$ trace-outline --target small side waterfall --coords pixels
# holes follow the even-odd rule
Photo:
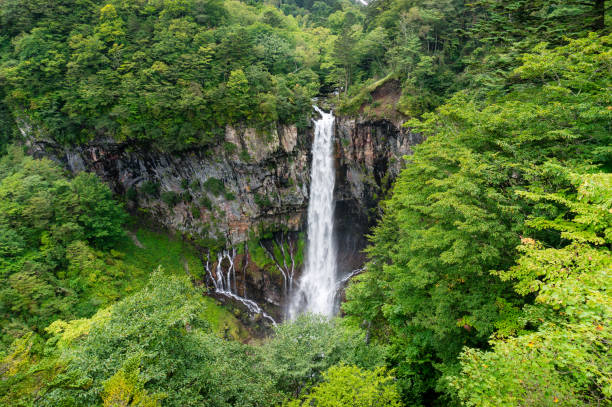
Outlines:
[[[231,251],[227,250],[222,251],[219,255],[214,278],[210,263],[210,253],[208,254],[204,265],[207,273],[214,286],[215,293],[230,298],[243,304],[252,315],[259,314],[276,326],[276,321],[269,315],[255,302],[246,298],[246,287],[242,297],[238,293],[236,279],[236,273],[234,260],[236,256],[236,249],[232,247]],[[229,264],[225,276],[222,264],[223,260],[227,260]]]
[[[329,316],[333,316],[336,290],[337,286],[337,264],[333,225],[335,173],[333,154],[334,125],[335,119],[333,112],[326,113],[315,107],[316,111],[321,115],[321,119],[315,121],[315,135],[312,153],[312,161],[310,195],[308,210],[307,251],[305,258],[305,269],[289,307],[289,318],[295,318],[299,313],[308,312]]]

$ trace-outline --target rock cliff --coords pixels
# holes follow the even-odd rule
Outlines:
[[[51,140],[29,139],[28,144],[33,155],[49,157],[64,164],[71,172],[94,171],[108,183],[117,195],[124,196],[129,210],[143,215],[163,226],[188,238],[201,248],[203,264],[207,265],[207,275],[200,278],[212,289],[229,292],[254,301],[275,319],[282,319],[284,306],[293,284],[297,281],[303,263],[304,229],[309,195],[310,153],[313,136],[312,128],[300,130],[292,126],[278,126],[272,133],[261,134],[250,128],[227,127],[224,142],[213,148],[171,154],[154,151],[145,146],[100,139],[78,147],[64,148]],[[361,251],[366,244],[364,236],[377,216],[376,205],[388,190],[414,145],[421,141],[421,137],[389,121],[341,117],[336,120],[336,230],[339,252],[339,272],[345,276],[362,265],[364,260]],[[218,287],[219,276],[225,276],[226,286]]]

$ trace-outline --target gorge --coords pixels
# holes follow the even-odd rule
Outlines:
[[[0,406],[149,407],[425,407],[612,406],[612,74],[611,0],[37,0],[0,0]]]
[[[244,310],[246,322],[262,319],[267,324],[282,320],[292,312],[291,289],[296,298],[307,257],[306,236],[313,153],[320,113],[314,112],[315,119],[309,127],[300,130],[292,126],[279,126],[270,134],[259,134],[254,129],[228,126],[225,131],[225,143],[208,153],[198,150],[167,154],[131,143],[120,143],[107,139],[99,139],[81,146],[65,147],[48,137],[30,137],[38,131],[23,125],[22,129],[31,153],[37,157],[49,157],[75,174],[85,171],[94,171],[119,195],[125,197],[130,211],[182,236],[198,248],[207,274],[194,277],[204,282],[220,301],[234,303]],[[334,173],[332,177],[316,177],[320,181],[336,182],[327,188],[333,192],[332,219],[326,220],[335,224],[333,240],[338,252],[336,277],[326,282],[326,309],[323,313],[329,315],[337,311],[338,301],[351,273],[363,267],[365,236],[377,215],[373,210],[400,171],[405,156],[412,154],[412,147],[422,141],[422,137],[390,120],[339,116],[334,119],[328,115],[326,131],[334,134],[328,138],[326,148],[332,148],[326,170]],[[294,316],[304,304],[293,307]]]

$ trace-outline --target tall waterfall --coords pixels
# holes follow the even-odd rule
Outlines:
[[[315,136],[312,153],[312,162],[310,192],[308,211],[307,250],[305,261],[305,268],[299,284],[299,288],[292,299],[289,309],[289,318],[295,318],[300,312],[308,312],[330,316],[334,315],[334,305],[337,282],[337,266],[333,219],[334,205],[333,197],[335,181],[335,172],[333,156],[334,117],[332,112],[326,113],[315,107],[316,111],[321,115],[321,119],[315,121]]]

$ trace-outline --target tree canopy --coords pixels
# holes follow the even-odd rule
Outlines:
[[[129,279],[141,275],[142,271],[123,263],[119,256],[108,251],[124,234],[122,227],[127,218],[120,205],[114,200],[108,187],[92,174],[82,173],[70,180],[58,165],[48,160],[38,160],[28,157],[18,147],[11,147],[7,155],[0,160],[0,264],[2,287],[0,291],[1,337],[5,344],[31,330],[41,333],[48,324],[58,318],[71,318],[89,316],[102,304],[109,304],[131,289]]]
[[[205,146],[218,142],[226,125],[247,123],[265,133],[279,122],[306,126],[311,104],[310,99],[318,93],[325,74],[320,65],[326,50],[325,44],[334,38],[329,30],[285,14],[270,6],[245,4],[238,1],[204,0],[160,1],[88,1],[64,0],[51,4],[27,0],[3,0],[0,15],[0,79],[3,90],[0,114],[7,105],[17,123],[35,136],[47,136],[66,144],[85,142],[101,136],[132,142],[151,142],[160,149],[175,150]]]
[[[612,399],[611,343],[612,199],[612,43],[609,0],[375,0],[363,7],[350,1],[166,0],[0,0],[0,404],[14,406],[401,406],[609,406]],[[69,148],[97,139],[112,139],[131,148],[149,148],[178,153],[222,143],[226,126],[250,126],[263,135],[280,123],[308,127],[313,97],[319,97],[341,114],[372,121],[390,119],[423,138],[379,208],[380,219],[371,234],[365,271],[350,282],[340,316],[332,319],[309,315],[277,325],[268,339],[236,341],[212,328],[216,320],[235,317],[206,296],[195,272],[188,277],[165,273],[156,265],[194,261],[177,254],[168,240],[152,243],[153,259],[121,250],[127,217],[118,200],[95,175],[84,172],[71,177],[55,162],[27,157],[21,143],[48,138]],[[228,195],[221,181],[212,177],[202,186],[215,196]],[[179,197],[150,185],[151,193],[172,206]],[[250,247],[255,263],[267,263],[263,251]]]
[[[393,360],[405,396],[416,403],[435,392],[444,393],[444,377],[457,371],[457,357],[465,346],[486,349],[490,337],[523,335],[517,339],[495,343],[496,352],[512,352],[507,346],[528,343],[535,327],[524,320],[532,311],[534,279],[521,282],[518,296],[513,287],[513,276],[529,279],[545,275],[553,258],[567,279],[563,284],[578,284],[583,278],[567,273],[562,258],[577,256],[595,259],[593,274],[585,274],[583,289],[589,291],[589,278],[602,279],[610,265],[608,236],[612,219],[604,203],[610,201],[603,192],[609,183],[611,133],[610,129],[611,37],[592,34],[552,49],[543,44],[521,57],[522,64],[512,72],[517,83],[493,103],[485,103],[468,92],[458,93],[436,111],[407,124],[431,136],[416,151],[395,185],[392,196],[384,205],[384,216],[373,233],[368,271],[349,288],[344,309],[357,324],[363,321],[382,339],[392,330]],[[505,393],[502,382],[496,387],[479,380],[469,387],[456,386],[463,398],[479,405],[489,405],[467,393],[470,387],[482,389],[495,406],[493,392]],[[574,403],[591,403],[608,395],[602,386],[592,394],[576,394],[580,386],[571,385]],[[599,358],[597,340],[605,342],[604,333],[592,340],[582,336],[586,357]],[[472,376],[475,357],[494,358],[502,355],[467,351],[462,360]],[[512,361],[504,359],[499,369],[515,369],[521,355]],[[585,255],[593,250],[584,244],[600,246],[598,256]],[[599,205],[588,205],[589,194],[596,194]],[[543,281],[555,293],[560,283]],[[610,310],[604,307],[597,310],[605,320]],[[471,379],[461,376],[455,383],[465,384]],[[535,242],[524,255],[526,241]],[[546,302],[548,297],[537,296],[534,301]],[[513,399],[507,397],[504,405],[512,405]],[[552,375],[548,386],[556,386]],[[553,338],[551,330],[542,337]],[[543,378],[549,373],[533,372]],[[533,369],[524,366],[525,375]],[[526,400],[535,395],[527,391]]]

